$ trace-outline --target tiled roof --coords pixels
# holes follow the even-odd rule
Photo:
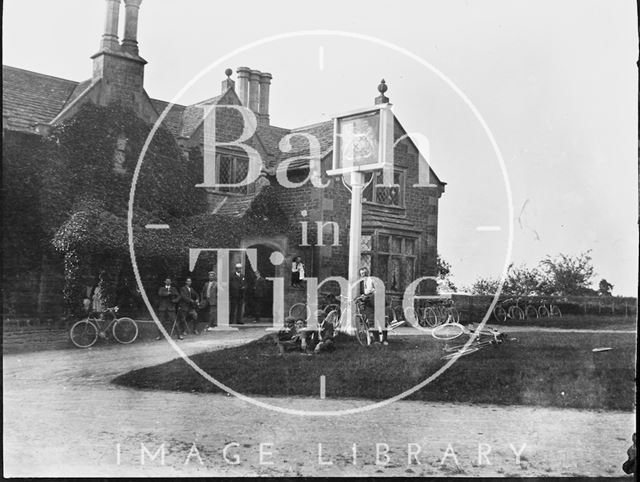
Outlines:
[[[184,105],[174,104],[168,112],[163,121],[164,126],[175,136],[177,137],[181,136],[183,121],[183,114],[186,108]],[[153,106],[158,114],[160,116],[169,104],[170,103],[156,99],[150,99]]]
[[[294,129],[289,133],[304,133],[312,135],[318,140],[320,147],[320,157],[323,158],[333,149],[333,121],[325,121],[320,123]],[[277,164],[289,158],[304,155],[309,155],[310,149],[308,140],[300,136],[296,136],[291,139],[292,150],[288,152],[278,152]],[[299,159],[291,163],[288,169],[294,169],[308,166],[308,161],[304,159]]]
[[[76,82],[3,65],[3,117],[6,121],[8,129],[33,132],[33,124],[38,123],[46,123],[51,121],[63,108],[74,93],[79,84]]]

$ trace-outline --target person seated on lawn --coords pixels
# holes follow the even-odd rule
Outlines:
[[[315,345],[313,350],[315,354],[325,351],[331,352],[331,351],[335,350],[334,339],[335,333],[333,324],[325,319],[319,323],[319,327],[317,331],[312,334],[311,343]]]
[[[309,334],[304,330],[305,326],[304,320],[298,319],[288,316],[285,320],[285,327],[276,334],[276,345],[277,343],[281,355],[286,351],[300,351],[304,352],[308,350]]]

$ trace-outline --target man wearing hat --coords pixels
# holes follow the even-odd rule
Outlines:
[[[243,324],[242,318],[244,294],[246,287],[246,280],[242,273],[242,264],[238,262],[235,266],[235,272],[231,274],[229,286],[230,296],[230,310],[229,315],[230,319],[230,323]]]

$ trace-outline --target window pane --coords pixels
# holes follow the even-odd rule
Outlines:
[[[371,251],[372,249],[372,235],[362,235],[361,238],[361,251]]]
[[[407,258],[403,258],[403,276],[402,289],[405,290],[407,285],[414,281],[414,276],[415,258],[409,257],[405,257]]]
[[[376,271],[371,274],[380,278],[387,287],[388,274],[388,270],[389,256],[387,255],[377,255],[377,263],[374,267]]]
[[[378,251],[383,252],[389,252],[389,236],[381,235],[378,238]]]
[[[401,258],[395,256],[391,258],[389,265],[388,283],[390,291],[401,291],[401,282],[400,278],[401,274]]]
[[[372,257],[373,256],[369,253],[365,254],[361,254],[360,268],[366,267],[369,271],[371,274],[372,268],[371,263]]]
[[[392,243],[391,244],[391,252],[394,253],[400,253],[402,248],[401,249],[402,238],[395,236],[394,235],[391,239]]]
[[[415,253],[415,240],[410,238],[405,238],[405,244],[404,253],[407,255],[414,255]]]

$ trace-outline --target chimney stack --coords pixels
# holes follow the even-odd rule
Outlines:
[[[122,44],[122,49],[123,51],[137,56],[139,52],[137,39],[138,15],[139,10],[142,0],[124,0],[125,6],[125,25],[124,36]]]
[[[270,85],[272,77],[270,73],[263,72],[260,76],[259,83],[260,87],[259,106],[259,114],[258,119],[259,123],[265,125],[269,125],[270,120],[269,117],[269,97]]]
[[[118,31],[120,0],[106,0],[106,11],[104,32],[101,41],[101,50],[119,51]]]
[[[243,106],[248,107],[249,101],[249,77],[251,70],[247,67],[238,67],[236,71],[237,72],[238,92],[238,96]]]
[[[260,93],[259,91],[260,85],[259,83],[260,81],[261,72],[257,70],[251,70],[249,77],[249,109],[258,115],[259,111]]]

